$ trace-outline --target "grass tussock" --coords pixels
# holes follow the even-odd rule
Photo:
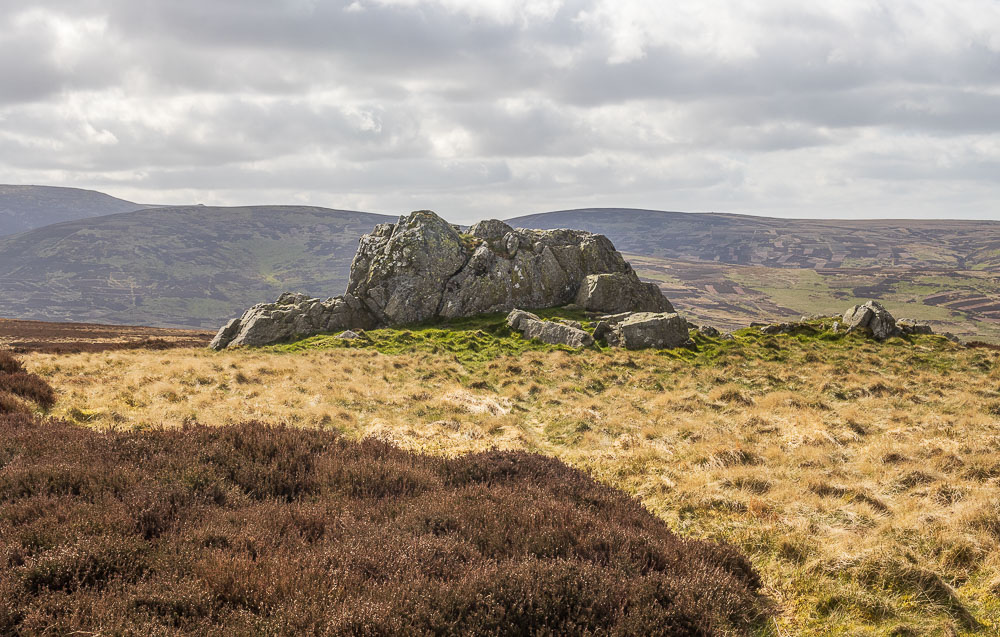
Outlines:
[[[766,618],[759,594],[761,580],[747,559],[734,546],[680,538],[633,499],[552,458],[521,452],[488,451],[450,459],[407,452],[380,441],[353,442],[331,432],[247,424],[220,428],[200,426],[170,430],[106,433],[28,416],[4,416],[0,426],[0,634],[341,634],[364,635],[461,634],[578,634],[707,635],[749,631]]]
[[[756,330],[740,330],[731,341],[693,334],[695,347],[671,351],[626,352],[601,347],[575,352],[528,343],[503,330],[502,317],[466,321],[451,332],[439,326],[369,333],[370,341],[346,343],[323,337],[265,350],[211,352],[203,350],[123,351],[57,356],[33,353],[25,366],[57,387],[61,399],[51,413],[99,430],[122,431],[200,424],[222,426],[253,420],[341,432],[346,439],[389,441],[404,448],[448,457],[495,448],[539,452],[588,471],[598,480],[631,493],[681,536],[730,542],[748,555],[778,609],[774,631],[783,635],[991,634],[1000,632],[1000,516],[994,503],[1000,502],[1000,417],[990,412],[1000,397],[1000,350],[960,347],[934,335],[876,343],[861,336],[833,332],[824,321],[796,335],[763,336]],[[912,569],[903,575],[872,576],[871,563]],[[951,588],[955,596],[946,598],[932,575]],[[967,612],[983,627],[977,630],[962,613]]]

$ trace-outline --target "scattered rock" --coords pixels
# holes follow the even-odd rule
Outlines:
[[[632,350],[652,348],[663,349],[669,349],[683,346],[689,342],[690,338],[686,321],[676,313],[643,313],[636,313],[614,326],[612,334],[608,338],[608,343]]]
[[[674,308],[654,283],[641,282],[634,271],[588,275],[584,280],[576,297],[576,304],[586,310],[602,312],[673,312]]]
[[[721,336],[721,332],[716,328],[712,326],[702,326],[699,331],[705,336],[712,338],[718,338]]]
[[[419,211],[403,217],[396,224],[381,224],[362,238],[352,264],[346,295],[324,301],[294,294],[284,294],[274,303],[257,305],[224,326],[211,344],[214,349],[243,345],[254,346],[330,331],[404,325],[436,319],[448,319],[511,310],[516,307],[545,308],[571,304],[607,312],[624,312],[638,309],[673,310],[656,285],[642,282],[607,237],[583,231],[514,229],[500,220],[482,220],[464,234],[431,211]]]
[[[511,328],[522,333],[525,338],[538,340],[547,344],[564,345],[576,348],[587,347],[594,344],[594,338],[584,330],[559,322],[542,320],[536,315],[520,310],[515,309],[508,315],[507,322]]]
[[[781,323],[777,324],[770,324],[760,327],[760,331],[762,334],[769,335],[784,334],[792,332],[798,324],[794,323]]]
[[[933,334],[933,330],[929,324],[912,319],[900,319],[895,322],[901,333],[909,335],[926,335]]]
[[[358,333],[351,330],[346,330],[335,336],[335,338],[346,340],[353,340],[361,338],[361,334]]]
[[[878,302],[873,300],[867,302],[863,305],[851,307],[844,315],[843,319],[847,332],[850,333],[860,329],[866,329],[870,331],[873,337],[879,340],[884,340],[898,334],[896,322],[892,315]]]

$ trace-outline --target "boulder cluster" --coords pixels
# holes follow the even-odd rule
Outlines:
[[[848,333],[861,330],[866,331],[877,340],[884,340],[894,336],[914,334],[932,334],[932,329],[928,324],[909,319],[902,319],[898,321],[877,301],[871,300],[862,305],[856,305],[846,311],[843,317],[843,323]]]
[[[861,305],[856,305],[848,309],[832,326],[835,333],[843,328],[848,333],[864,333],[878,340],[885,340],[894,336],[901,336],[917,334],[933,334],[932,329],[929,324],[912,319],[902,319],[896,320],[880,302],[871,300]],[[769,335],[782,334],[793,334],[805,330],[816,330],[807,324],[809,317],[803,317],[802,322],[792,322],[769,324],[753,323],[751,327],[758,327],[761,333]],[[823,318],[815,316],[811,319]]]
[[[286,292],[275,303],[258,304],[222,327],[210,346],[215,349],[239,346],[260,346],[326,332],[396,326],[496,312],[507,312],[516,308],[538,309],[573,304],[593,312],[638,312],[671,313],[674,309],[655,284],[642,282],[607,237],[583,231],[516,229],[499,220],[480,221],[465,233],[428,210],[401,217],[396,224],[381,224],[362,238],[351,268],[346,294],[324,300]]]

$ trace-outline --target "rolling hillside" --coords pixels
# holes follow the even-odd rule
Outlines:
[[[72,188],[24,185],[0,185],[0,236],[15,234],[57,223],[106,215],[134,211],[148,207],[113,197],[99,192]]]
[[[585,209],[538,214],[509,220],[515,226],[543,228],[574,227],[607,234],[645,279],[656,281],[679,310],[696,322],[731,329],[761,320],[783,320],[807,314],[834,314],[863,299],[880,298],[898,315],[930,321],[937,331],[951,331],[962,337],[1000,342],[1000,222],[878,220],[870,221],[778,219],[724,214],[700,214],[621,209]],[[359,236],[392,217],[319,208],[276,206],[225,208],[194,206],[151,209],[67,222],[0,239],[0,316],[8,318],[138,324],[214,329],[249,306],[292,289],[323,297],[342,293]]]
[[[606,234],[622,252],[662,258],[784,268],[830,269],[900,268],[978,270],[1000,270],[1000,222],[987,221],[917,220],[831,220],[785,219],[714,213],[688,213],[630,209],[580,209],[545,213],[509,219],[511,225],[541,229],[571,227]]]
[[[284,290],[298,290],[321,296],[340,294],[346,286],[347,276],[359,237],[390,217],[364,213],[305,207],[272,206],[225,208],[193,206],[151,209],[58,224],[0,240],[0,313],[8,318],[56,320],[214,328],[254,303],[273,299]]]

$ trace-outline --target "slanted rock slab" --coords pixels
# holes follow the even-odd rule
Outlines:
[[[537,340],[548,344],[559,345],[565,345],[576,348],[588,347],[594,344],[594,339],[589,333],[574,326],[559,322],[542,320],[536,315],[523,311],[515,309],[508,315],[507,322],[510,327],[520,332],[525,338]]]

